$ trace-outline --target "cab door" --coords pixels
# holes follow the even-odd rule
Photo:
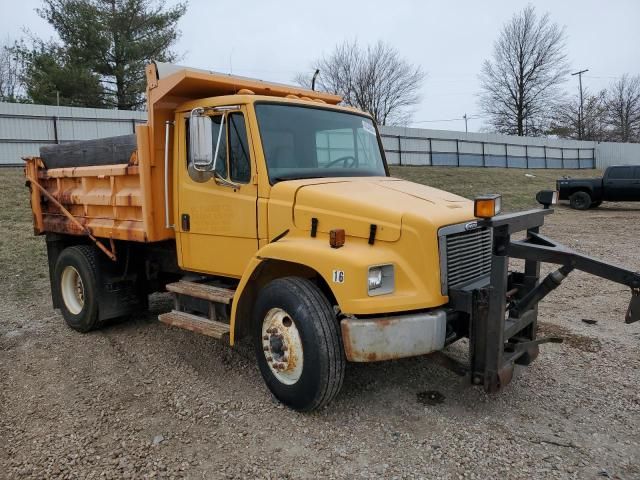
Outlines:
[[[257,183],[252,180],[256,177],[245,108],[212,114],[211,152],[219,151],[215,161],[215,170],[206,171],[196,168],[189,157],[189,117],[184,118],[184,136],[186,143],[178,175],[176,229],[182,268],[190,271],[240,278],[249,261],[258,249],[256,212],[257,194]]]
[[[603,183],[606,196],[608,200],[617,201],[626,201],[633,200],[634,194],[634,186],[633,166],[619,166],[617,167],[610,167],[606,173],[606,177]]]
[[[640,167],[635,166],[637,167],[634,167],[634,174],[633,187],[632,198],[629,200],[636,201],[640,201]]]

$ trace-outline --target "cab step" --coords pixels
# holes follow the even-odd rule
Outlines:
[[[173,310],[173,311],[159,315],[158,320],[164,324],[191,331],[219,339],[230,333],[230,327],[228,324],[213,320],[209,320],[194,314]]]
[[[217,303],[226,304],[230,304],[236,291],[234,290],[218,287],[202,283],[180,280],[180,281],[166,285],[166,289],[171,292],[178,294],[201,299]]]

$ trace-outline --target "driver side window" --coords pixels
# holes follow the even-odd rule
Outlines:
[[[227,165],[227,144],[226,125],[222,126],[223,115],[216,115],[212,117],[212,130],[213,150],[214,154],[219,143],[218,151],[218,155],[215,161],[215,172],[221,177],[226,178],[228,170]]]

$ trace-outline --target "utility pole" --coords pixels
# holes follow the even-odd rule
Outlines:
[[[463,116],[463,118],[465,122],[465,132],[468,133],[468,124],[467,126],[468,118],[466,112]]]
[[[582,74],[589,71],[587,68],[583,70],[570,74],[573,76],[578,75],[579,79],[579,85],[580,103],[578,119],[578,139],[582,141],[583,133],[583,97],[582,78]]]

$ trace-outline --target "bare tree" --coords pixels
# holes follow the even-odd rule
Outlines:
[[[624,142],[629,142],[640,141],[640,76],[629,77],[626,73],[610,87],[606,100],[606,105],[609,121],[612,131],[612,140]]]
[[[17,102],[22,96],[23,90],[21,81],[22,77],[23,69],[22,63],[13,50],[14,43],[8,38],[0,46],[0,101],[5,102]]]
[[[568,66],[565,53],[565,30],[550,20],[549,13],[538,18],[534,6],[530,5],[513,16],[510,22],[505,25],[494,45],[493,58],[484,62],[480,76],[482,91],[480,99],[480,108],[489,118],[489,122],[497,132],[522,136],[539,134],[545,130],[554,106],[561,96],[559,85],[564,82],[568,71]]]
[[[412,108],[420,99],[419,94],[425,75],[419,66],[412,65],[402,58],[395,48],[380,41],[375,44],[362,48],[357,41],[350,42],[346,41],[336,46],[332,52],[313,63],[313,70],[320,70],[316,83],[319,89],[341,95],[345,104],[369,112],[379,124],[406,124],[412,116]],[[312,75],[299,74],[294,81],[306,87],[311,87]]]
[[[608,138],[607,111],[605,101],[607,93],[604,89],[596,94],[590,94],[588,90],[585,90],[583,96],[584,100],[583,105],[582,136],[582,140],[603,141]],[[580,123],[579,119],[580,109],[580,97],[577,95],[564,102],[558,104],[554,111],[553,117],[551,121],[551,125],[548,133],[554,134],[562,138],[575,139],[580,139],[581,136],[579,131]]]

